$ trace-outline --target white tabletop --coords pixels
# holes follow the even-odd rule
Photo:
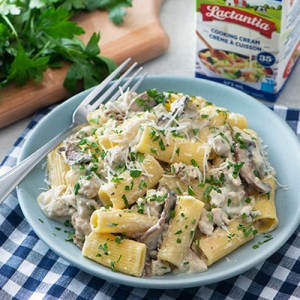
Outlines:
[[[170,37],[170,46],[167,52],[163,55],[144,64],[144,68],[150,75],[161,74],[168,74],[194,77],[195,55],[195,43],[196,39],[195,32],[195,1],[169,0],[164,0],[162,4],[160,17],[163,27]],[[300,108],[300,64],[298,63],[295,68],[284,89],[276,102],[278,104],[284,105],[289,107]],[[0,129],[0,163],[12,146],[15,141],[26,127],[32,116],[30,116],[8,126],[4,128]]]

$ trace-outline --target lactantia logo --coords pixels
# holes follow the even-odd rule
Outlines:
[[[273,33],[276,29],[275,23],[248,12],[235,8],[231,7],[215,5],[207,4],[201,4],[199,11],[202,15],[203,21],[211,21],[216,20],[234,23],[251,28],[252,29],[258,31],[263,35],[271,39]]]

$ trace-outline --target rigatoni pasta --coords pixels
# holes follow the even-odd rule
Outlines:
[[[179,138],[175,137],[166,137],[164,133],[158,131],[153,128],[147,126],[143,128],[143,133],[139,142],[136,147],[136,150],[142,153],[148,153],[152,155],[160,160],[170,164],[171,163],[182,162],[187,164],[191,164],[191,161],[195,161],[197,163],[201,170],[204,170],[207,159],[210,155],[210,147],[206,144],[196,141],[190,141],[183,137]]]
[[[92,231],[96,232],[107,233],[135,233],[144,232],[157,223],[158,219],[156,216],[149,216],[136,212],[126,209],[107,209],[103,208],[95,211],[93,213],[90,220],[91,226]]]
[[[101,186],[98,193],[99,197],[104,205],[111,205],[115,208],[123,208],[127,207],[136,201],[139,197],[144,195],[146,190],[150,189],[156,185],[161,177],[163,173],[163,169],[155,158],[150,155],[145,155],[141,168],[135,167],[129,170],[125,170],[119,178],[113,177],[112,176],[111,180]]]
[[[174,216],[170,221],[169,226],[167,230],[157,255],[158,259],[169,262],[178,267],[182,265],[187,257],[189,250],[193,240],[196,228],[200,218],[204,203],[198,200],[191,196],[183,196],[178,198],[178,200],[176,204]]]
[[[82,250],[82,254],[87,257],[101,264],[110,268],[114,271],[122,272],[130,275],[140,277],[143,271],[146,252],[146,245],[129,239],[125,239],[121,236],[117,236],[107,233],[99,233],[92,231],[87,237],[84,245]]]
[[[74,229],[73,241],[82,251],[82,255],[117,272],[121,272],[133,276],[161,276],[167,273],[200,273],[248,241],[255,239],[255,235],[273,231],[278,223],[275,199],[276,182],[275,178],[276,172],[268,161],[264,146],[257,133],[248,127],[247,119],[243,116],[211,103],[201,97],[172,92],[162,92],[152,89],[139,94],[126,92],[115,102],[103,105],[87,116],[88,124],[68,138],[48,155],[49,190],[40,194],[37,200],[44,213],[51,218],[61,217],[69,219]]]
[[[264,182],[269,184],[273,188],[270,192],[266,194],[262,194],[256,193],[254,194],[255,200],[254,209],[261,213],[255,217],[253,225],[258,231],[260,233],[270,232],[276,228],[278,224],[278,219],[276,211],[275,198],[275,188],[276,184],[275,182],[275,178],[271,176],[266,176],[263,180]]]
[[[48,165],[47,163],[48,169],[48,173],[49,179],[52,185],[57,186],[63,185],[67,185],[67,181],[66,176],[67,172],[70,170],[70,166],[66,163],[62,155],[59,154],[58,150],[59,146],[49,153],[48,158]]]
[[[233,219],[228,225],[225,231],[220,227],[215,230],[210,236],[206,236],[201,238],[195,242],[196,247],[199,247],[200,252],[202,258],[208,266],[212,265],[214,263],[230,253],[247,242],[253,239],[257,233],[252,224],[245,224],[240,222],[236,219]]]

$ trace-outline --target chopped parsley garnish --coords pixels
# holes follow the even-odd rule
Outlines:
[[[242,219],[245,219],[249,216],[245,213],[242,214]]]
[[[212,215],[208,213],[207,215],[206,213],[206,215],[209,220],[209,221],[213,222],[213,216]]]
[[[129,204],[127,199],[125,195],[123,194],[121,198],[123,199],[126,209],[127,208],[129,207]]]
[[[175,130],[171,132],[173,137],[183,138],[184,136],[181,134],[176,130]]]
[[[260,248],[259,247],[259,246],[273,239],[272,235],[271,234],[268,234],[264,235],[264,240],[260,242],[259,242],[251,247],[254,249]]]
[[[230,144],[230,142],[228,138],[227,138],[223,132],[219,132],[215,137],[219,135],[220,136],[229,144]]]
[[[66,230],[63,232],[68,234],[68,235],[66,239],[64,240],[68,242],[73,242],[74,232],[73,232]]]
[[[80,188],[80,184],[77,182],[74,186],[74,191],[75,195],[79,195],[78,194]]]
[[[126,185],[125,188],[125,190],[132,190],[132,189],[134,185],[134,181],[132,179],[130,186]]]
[[[188,191],[187,189],[188,195],[192,196],[196,194],[195,193],[192,187],[193,186],[188,186]]]
[[[69,224],[71,224],[70,220],[66,220],[64,223],[65,226],[67,227],[72,226]]]
[[[243,224],[239,224],[237,228],[237,229],[242,231],[244,235],[245,238],[249,237],[251,234],[255,235],[259,232],[251,225],[253,224],[251,224],[247,226]]]
[[[228,241],[229,243],[235,235],[234,233],[231,233],[227,235]]]
[[[89,143],[88,139],[84,138],[80,140],[77,144],[80,146],[84,145],[89,144]]]
[[[147,185],[145,181],[143,180],[142,179],[138,186],[139,191],[140,190],[144,188],[145,187],[147,187]]]
[[[215,186],[209,185],[208,185],[205,190],[203,194],[203,201],[209,202],[211,199],[210,193],[213,189],[214,190],[218,193],[222,194],[222,190],[219,188]]]
[[[215,188],[212,186],[207,186],[203,194],[203,199],[204,201],[209,202],[209,201],[211,198],[210,194],[209,196],[210,192]]]
[[[117,236],[115,239],[115,241],[118,245],[119,244],[124,240],[125,236],[124,234],[120,236]]]
[[[102,149],[101,154],[100,156],[102,160],[104,160],[106,156],[108,151],[103,150]]]
[[[176,187],[176,191],[177,191],[179,195],[182,195],[183,193],[179,187]]]
[[[150,150],[152,154],[153,153],[154,155],[158,155],[158,154],[155,148],[151,148]]]
[[[130,171],[130,176],[133,178],[138,178],[142,173],[142,171],[141,170],[133,169],[131,170]]]
[[[125,179],[121,177],[119,177],[115,175],[115,176],[111,178],[111,182],[118,183],[119,183],[123,180]]]
[[[117,272],[117,270],[115,266],[116,262],[117,264],[121,259],[122,258],[122,254],[120,254],[119,258],[115,261],[111,261],[111,267],[112,271]]]
[[[195,128],[192,130],[194,135],[196,136],[198,134],[199,130],[198,128]]]
[[[152,130],[149,132],[149,136],[152,140],[156,135],[156,131],[154,129],[150,129]]]
[[[167,197],[168,196],[167,194],[163,194],[158,196],[157,194],[154,194],[150,196],[149,199],[151,202],[155,201],[159,202],[163,202]]]
[[[244,164],[244,162],[233,163],[229,162],[228,161],[228,165],[227,168],[230,169],[228,168],[233,167],[234,170],[233,171],[232,176],[235,178],[237,178],[239,174],[239,173],[242,168]]]
[[[109,254],[108,247],[108,245],[106,241],[104,244],[100,244],[98,248],[99,250],[103,251],[104,254],[107,255]]]
[[[205,182],[211,185],[220,186],[224,184],[225,180],[225,175],[222,171],[222,173],[220,173],[219,178],[215,178],[212,174],[210,177],[206,177]]]
[[[159,142],[160,149],[163,151],[166,149],[164,143],[162,139],[160,139]]]
[[[235,136],[235,140],[239,142],[240,144],[239,148],[242,149],[247,149],[247,145],[248,146],[243,137],[242,138],[242,134],[239,132],[237,132]]]
[[[195,159],[191,159],[191,164],[195,167],[199,167],[197,161],[196,163]]]
[[[138,105],[139,107],[143,107],[143,110],[145,111],[149,111],[153,108],[148,104],[150,103],[150,99],[144,99],[137,97],[135,100],[135,101]]]
[[[138,213],[143,214],[144,214],[145,203],[139,203],[141,204],[136,204],[137,210]]]
[[[147,92],[148,96],[154,99],[154,100],[157,104],[162,103],[166,102],[165,101],[165,97],[164,93],[160,93],[155,89],[151,89],[147,90]]]
[[[251,202],[251,197],[250,199],[249,197],[245,199],[245,202],[248,204],[252,203]]]

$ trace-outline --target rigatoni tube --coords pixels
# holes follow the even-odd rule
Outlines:
[[[200,248],[200,252],[202,255],[202,259],[206,262],[207,266],[209,266],[227,255],[245,243],[254,238],[257,232],[252,224],[246,224],[240,223],[237,219],[233,219],[228,225],[226,230],[219,227],[215,230],[211,236],[205,236],[200,238],[195,244]]]
[[[158,253],[157,257],[163,261],[167,261],[179,267],[182,265],[184,259],[186,258],[193,240],[195,229],[199,221],[202,210],[204,206],[203,202],[198,200],[191,196],[183,196],[178,198],[175,209],[175,213],[174,217],[170,219],[170,223],[168,229]]]
[[[92,231],[88,236],[85,241],[82,251],[82,255],[115,271],[138,277],[142,275],[144,267],[145,261],[146,249],[146,245],[132,240],[126,239],[121,236],[116,236],[112,234],[108,233],[99,233]]]
[[[266,194],[255,193],[255,199],[254,210],[260,211],[260,213],[254,220],[253,226],[257,229],[259,233],[265,233],[269,232],[273,230],[277,227],[278,223],[278,219],[276,210],[275,199],[275,195],[276,185],[275,178],[272,176],[268,175],[261,180],[265,183],[269,183],[272,188],[270,192]]]
[[[111,233],[139,233],[144,232],[158,222],[158,218],[153,216],[149,216],[145,214],[141,214],[127,209],[105,209],[101,208],[93,212],[90,221],[91,227],[94,232]]]
[[[140,141],[136,147],[137,151],[144,153],[148,153],[152,155],[156,158],[162,161],[169,163],[176,163],[182,162],[190,165],[194,162],[196,162],[200,170],[204,170],[207,163],[207,160],[210,155],[211,148],[206,143],[198,142],[191,141],[185,138],[180,138],[171,136],[166,136],[161,132],[149,126],[145,126],[143,129],[143,133],[141,137]]]
[[[120,174],[118,182],[114,181],[111,181],[101,186],[98,193],[99,197],[101,201],[104,205],[112,205],[115,209],[119,209],[126,208],[130,205],[134,203],[140,197],[144,195],[147,190],[153,188],[157,184],[163,173],[163,169],[155,158],[150,155],[146,155],[141,165],[141,170],[127,170]]]

